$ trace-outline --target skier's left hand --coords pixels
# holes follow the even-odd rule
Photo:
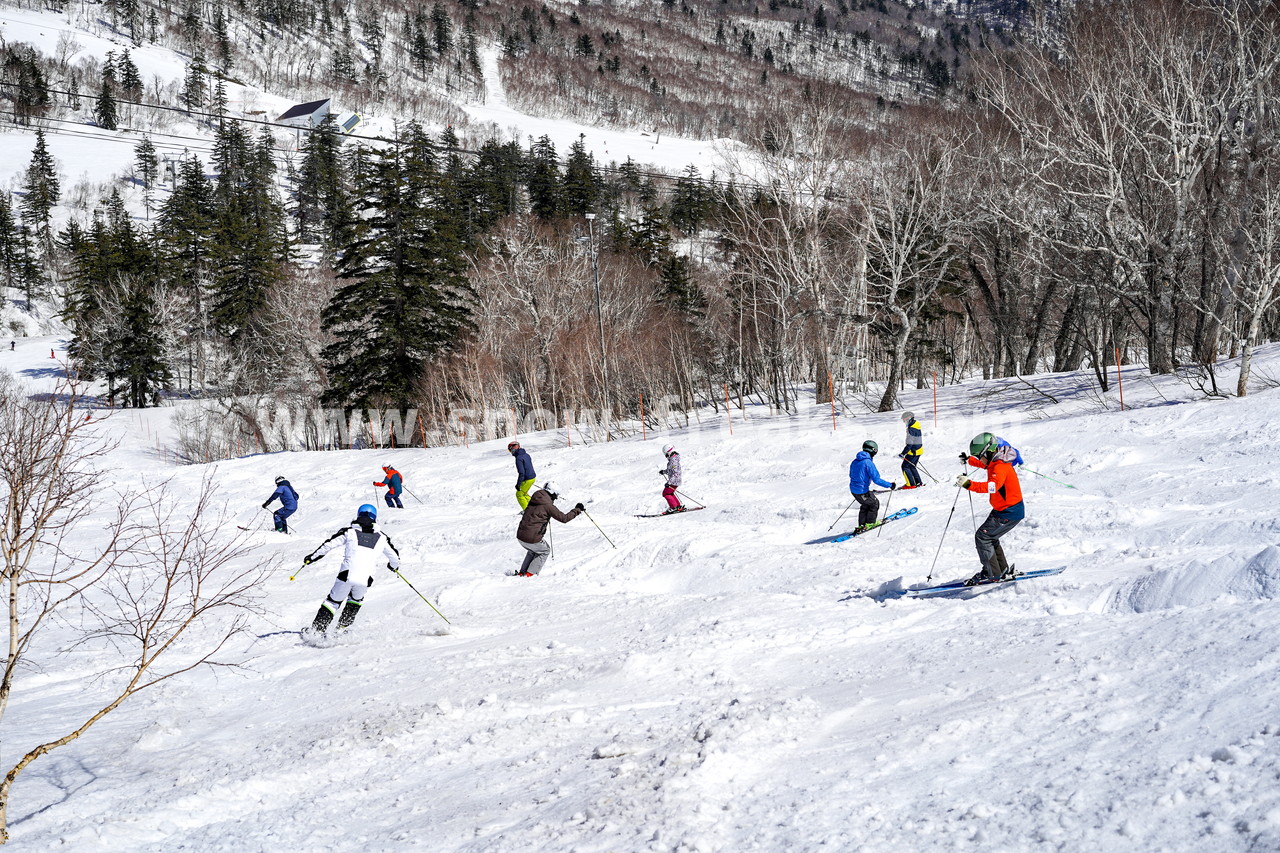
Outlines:
[[[959,475],[954,483],[958,487],[967,489],[971,485],[971,480],[964,475]]]
[[[267,509],[270,502],[268,501],[261,505],[263,509]]]
[[[581,512],[585,512],[585,507],[583,503],[580,502],[575,505],[575,509]]]
[[[393,567],[388,561],[386,568],[390,571],[396,573],[400,572],[398,567]]]

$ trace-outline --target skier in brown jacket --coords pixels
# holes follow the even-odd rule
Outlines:
[[[550,519],[553,518],[562,523],[568,523],[585,510],[584,504],[579,503],[567,513],[562,512],[553,504],[559,495],[544,488],[539,489],[532,494],[518,526],[516,537],[519,542],[527,551],[521,568],[515,575],[525,577],[537,575],[541,570],[550,553],[550,547],[544,540]]]

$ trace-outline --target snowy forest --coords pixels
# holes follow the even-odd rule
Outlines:
[[[126,48],[101,63],[41,53],[17,41],[1,44],[5,120],[37,132],[36,149],[12,197],[0,196],[0,277],[29,303],[52,302],[74,334],[71,354],[82,377],[108,379],[115,405],[149,407],[175,394],[202,398],[228,435],[195,443],[217,456],[245,440],[276,450],[255,413],[264,407],[417,410],[417,428],[397,443],[436,442],[455,408],[560,413],[608,409],[606,419],[639,419],[641,398],[718,406],[729,396],[794,410],[798,385],[877,412],[893,410],[902,387],[1088,368],[1106,391],[1115,360],[1182,377],[1208,396],[1248,393],[1252,347],[1276,337],[1280,291],[1280,138],[1277,112],[1280,21],[1273,3],[1146,0],[1068,5],[920,7],[883,3],[664,3],[650,21],[614,6],[454,3],[156,3],[116,0],[103,7],[113,29],[136,45],[164,42],[191,56],[182,81],[144,80]],[[472,124],[440,92],[475,98],[484,46],[493,44],[510,100],[585,121],[725,139],[725,171],[668,173],[630,160],[604,163],[580,144],[559,152],[548,137],[520,139]],[[76,124],[162,130],[175,115],[197,120],[213,138],[212,154],[161,161],[149,137],[136,143],[131,177],[59,216],[67,192],[44,140]],[[240,80],[301,93],[323,83],[361,109],[376,103],[401,115],[394,136],[348,138],[330,121],[302,135],[293,156],[282,157],[279,129],[231,108],[225,86]],[[1215,361],[1241,355],[1238,376],[1217,376]],[[131,212],[122,191],[142,199],[144,216]]]

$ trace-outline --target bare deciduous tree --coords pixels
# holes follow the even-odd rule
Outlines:
[[[96,426],[84,418],[77,387],[70,384],[59,393],[30,398],[8,377],[0,378],[0,488],[4,491],[5,513],[0,538],[0,578],[7,591],[7,654],[0,686],[0,719],[6,711],[18,669],[55,653],[47,628],[58,623],[73,633],[57,639],[71,653],[106,648],[118,661],[85,689],[102,700],[97,710],[59,735],[29,748],[0,781],[0,844],[8,840],[7,815],[14,780],[36,759],[81,737],[93,725],[138,692],[202,666],[235,666],[228,644],[257,612],[258,589],[265,567],[240,561],[252,548],[225,534],[225,511],[215,505],[213,484],[206,478],[192,505],[180,505],[164,484],[120,494],[103,533],[90,517],[95,505],[107,498],[102,467],[112,444],[98,437]],[[200,640],[189,637],[196,625],[202,628]]]

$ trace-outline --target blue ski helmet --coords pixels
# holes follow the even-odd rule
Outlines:
[[[359,507],[357,516],[366,515],[376,522],[377,517],[377,510],[375,506],[368,504],[364,504]]]

